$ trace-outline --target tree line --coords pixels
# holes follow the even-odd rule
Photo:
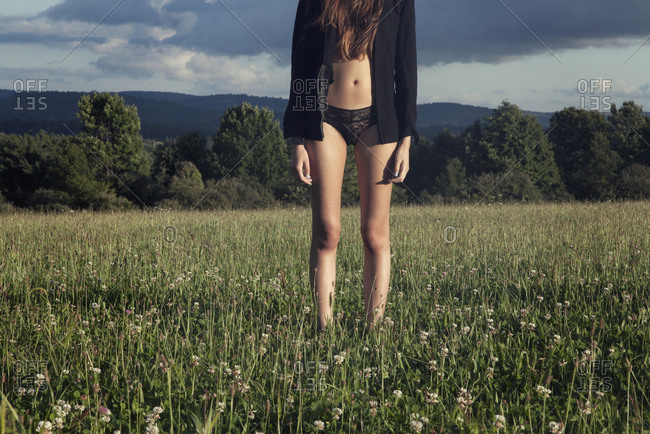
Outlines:
[[[79,209],[105,210],[142,208],[203,209],[255,208],[282,205],[305,205],[309,203],[309,188],[295,181],[289,171],[291,147],[283,138],[280,125],[269,108],[258,108],[246,103],[228,108],[215,135],[207,137],[194,133],[160,143],[143,140],[136,106],[126,104],[121,96],[108,93],[90,93],[79,98],[77,115],[82,123],[81,133],[59,134],[45,133],[14,135],[0,134],[0,210],[26,208],[41,211]],[[572,107],[553,113],[547,132],[533,115],[526,115],[515,105],[504,101],[492,114],[476,121],[459,134],[443,131],[431,138],[424,137],[410,148],[411,169],[404,183],[394,188],[393,201],[397,203],[474,203],[479,202],[650,199],[650,120],[633,101],[625,101],[619,109],[613,104],[609,114]],[[359,199],[353,148],[349,146],[342,195],[343,204],[356,204]]]

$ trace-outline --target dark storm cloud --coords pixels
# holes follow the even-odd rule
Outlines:
[[[563,50],[571,48],[622,46],[625,39],[629,51],[629,41],[638,40],[639,47],[650,34],[650,2],[646,0],[626,0],[613,2],[602,0],[548,0],[544,1],[518,0],[416,0],[419,62],[422,66],[455,62],[478,62],[497,63],[523,55],[543,53],[557,55],[561,60]],[[111,26],[132,25],[129,44],[144,46],[157,45],[172,46],[215,55],[254,55],[271,52],[289,64],[291,37],[297,1],[293,0],[124,0],[104,20],[96,33],[109,39]],[[99,22],[118,1],[94,0],[65,0],[38,16],[64,26],[71,21],[88,22],[89,28]],[[153,26],[174,31],[173,35],[161,40],[154,39],[145,29]],[[14,29],[11,35],[0,33],[1,40],[20,40]],[[623,58],[631,53],[621,51]],[[42,35],[44,41],[52,36]],[[650,43],[639,51],[650,48]]]
[[[437,0],[432,2],[416,1],[419,49],[421,61],[425,63],[447,63],[457,61],[473,61],[495,63],[517,56],[547,52],[550,57],[554,52],[559,58],[562,50],[572,48],[598,47],[622,45],[622,38],[638,39],[640,45],[650,32],[647,20],[650,15],[650,3],[645,0],[627,0],[616,2],[601,0],[580,0],[576,1],[558,0],[534,1],[510,0]]]

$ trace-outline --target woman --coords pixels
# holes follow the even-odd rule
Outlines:
[[[292,139],[291,169],[299,180],[311,186],[312,210],[312,242],[310,254],[310,284],[316,298],[319,332],[331,323],[334,298],[336,252],[340,234],[341,192],[347,145],[354,145],[361,202],[361,232],[364,248],[364,269],[363,280],[366,323],[370,328],[383,317],[390,278],[389,213],[392,184],[403,181],[409,169],[409,150],[411,142],[420,139],[415,128],[417,73],[414,0],[299,0],[293,35],[290,97],[284,119],[284,137]]]

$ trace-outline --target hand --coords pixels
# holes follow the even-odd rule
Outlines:
[[[397,147],[394,153],[393,166],[388,169],[394,171],[388,181],[392,183],[398,183],[403,182],[409,170],[409,154],[411,137],[409,136],[402,139],[402,141],[398,143]]]
[[[290,170],[297,179],[302,182],[308,185],[312,186],[312,180],[310,174],[309,156],[304,145],[293,145],[292,150],[292,154],[290,166]]]

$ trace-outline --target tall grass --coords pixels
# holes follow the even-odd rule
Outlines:
[[[358,208],[344,208],[338,256],[334,328],[319,335],[308,277],[311,213],[309,209],[244,212],[71,213],[56,215],[17,214],[0,216],[0,320],[2,324],[2,396],[0,416],[5,432],[174,432],[429,432],[451,431],[546,432],[639,432],[650,429],[650,332],[648,307],[650,291],[650,202],[618,203],[411,207],[394,207],[391,212],[392,271],[389,298],[382,326],[367,332],[363,326],[362,254]]]

